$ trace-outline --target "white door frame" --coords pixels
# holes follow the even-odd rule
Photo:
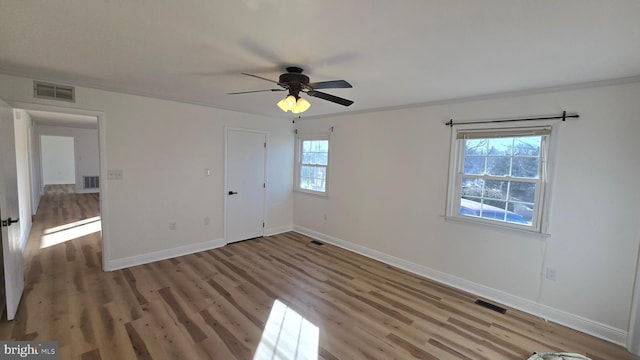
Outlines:
[[[102,227],[101,234],[102,242],[102,262],[104,271],[110,271],[111,269],[109,262],[111,252],[108,234],[108,193],[107,166],[106,153],[107,155],[106,136],[107,117],[106,113],[98,111],[38,104],[21,102],[9,102],[9,105],[15,108],[27,110],[34,110],[72,114],[93,116],[97,117],[98,123],[99,159],[100,175],[100,187],[99,192],[100,208],[100,212]]]
[[[231,127],[225,127],[224,137],[225,135],[224,160],[224,194],[223,192],[224,200],[224,217],[223,234],[225,245],[229,243],[227,229],[228,212],[227,212],[229,184],[228,183],[228,135],[229,131],[237,131],[262,134],[265,136],[265,140],[268,144],[268,132],[262,130]],[[264,171],[263,175],[266,185],[267,171],[268,147],[265,148]],[[263,206],[262,213],[263,219],[266,219],[266,188],[263,194]],[[263,229],[263,235],[264,233],[264,227]]]
[[[640,355],[640,249],[639,249],[636,266],[635,282],[632,295],[632,299],[628,330],[627,335],[626,347],[628,351],[636,355]]]

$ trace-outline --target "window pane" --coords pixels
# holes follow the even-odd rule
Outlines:
[[[498,138],[496,139],[488,139],[488,155],[503,155],[512,156],[513,138]]]
[[[463,178],[461,185],[461,195],[460,214],[519,224],[531,225],[533,214],[536,187],[536,183],[522,182],[503,180],[492,180],[472,178]]]
[[[534,208],[533,204],[519,203],[508,203],[508,210],[520,216],[529,224],[532,222]]]
[[[514,155],[528,155],[539,156],[542,137],[540,136],[532,136],[530,137],[519,137],[515,138],[514,145]]]
[[[466,140],[465,145],[465,154],[470,155],[486,155],[487,153],[487,142],[489,142],[485,139],[477,139],[473,140]]]
[[[301,177],[310,177],[313,171],[313,168],[308,166],[301,166]]]
[[[324,165],[328,165],[328,153],[324,152],[325,153],[318,153],[316,158],[317,164]]]
[[[536,183],[518,182],[512,181],[510,185],[509,197],[509,201],[514,201],[530,203],[534,203],[535,199]]]
[[[485,200],[481,207],[481,217],[486,218],[500,220],[506,220],[506,201]]]
[[[302,148],[301,160],[302,164],[313,164],[328,165],[328,141],[324,140],[304,140]]]
[[[329,141],[327,140],[319,140],[318,142],[317,140],[318,146],[318,151],[328,153],[328,149]]]
[[[310,178],[302,178],[300,188],[310,190],[324,192],[325,190],[325,180]]]
[[[487,174],[494,176],[508,176],[510,169],[510,163],[511,157],[506,157],[501,156],[499,157],[491,157],[487,158]]]
[[[509,184],[509,181],[491,180],[485,180],[484,185],[483,197],[487,199],[496,199],[507,200],[507,192]]]
[[[461,185],[461,193],[462,197],[482,197],[484,185],[484,179],[468,178],[463,178]]]
[[[464,174],[474,174],[481,175],[485,173],[485,165],[486,157],[482,156],[466,156],[464,163]]]
[[[514,157],[512,167],[512,176],[516,177],[529,178],[538,178],[539,176],[538,172],[539,168],[539,157]]]
[[[300,188],[305,189],[325,192],[326,174],[326,167],[318,166],[301,166]]]

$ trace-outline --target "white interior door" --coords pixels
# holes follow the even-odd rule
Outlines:
[[[225,166],[226,170],[225,211],[225,239],[227,243],[263,236],[264,232],[265,175],[266,153],[266,132],[236,129],[226,129],[226,151]]]
[[[24,273],[23,256],[21,248],[18,223],[19,213],[15,142],[13,111],[8,104],[0,99],[0,197],[1,231],[6,299],[7,315],[9,320],[14,319],[24,288]]]

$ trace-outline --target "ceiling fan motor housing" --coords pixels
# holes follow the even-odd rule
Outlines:
[[[286,84],[290,83],[294,83],[307,84],[309,83],[309,77],[303,74],[293,73],[285,73],[279,76],[279,82],[282,83]]]
[[[289,88],[290,94],[297,97],[299,93],[310,81],[309,77],[301,73],[302,69],[290,67],[291,68],[286,68],[288,72],[283,74],[279,76],[279,83],[285,85]]]

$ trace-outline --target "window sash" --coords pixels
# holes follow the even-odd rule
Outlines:
[[[456,218],[489,224],[496,226],[512,228],[541,233],[543,229],[542,221],[547,180],[547,157],[552,125],[536,127],[499,129],[475,128],[456,129],[452,135],[453,149],[456,159],[452,166],[454,179],[450,184],[453,197],[449,197],[448,217]],[[513,137],[530,137],[532,136],[541,136],[540,151],[538,156],[529,156],[539,158],[537,177],[504,176],[481,174],[465,174],[466,140],[477,139],[489,139]],[[528,205],[532,204],[533,208],[530,225],[526,224],[521,224],[505,221],[460,214],[462,199],[462,182],[463,178],[481,179],[487,181],[502,181],[509,182],[509,186],[514,182],[535,184],[535,191],[533,203],[526,201],[516,201],[508,199],[509,193],[506,200],[488,198],[483,195],[477,198],[481,203],[483,199],[505,201],[505,209],[509,210],[509,204],[521,203]],[[512,159],[526,157],[527,155],[512,155],[468,155],[489,158],[500,156],[508,157]]]
[[[326,195],[328,190],[328,184],[330,157],[330,140],[328,134],[318,134],[314,135],[298,135],[296,143],[297,148],[296,155],[295,180],[295,190],[298,191],[312,193],[322,195]],[[305,142],[312,142],[315,141],[327,141],[327,150],[323,151],[313,146],[307,146],[307,151],[305,151]],[[323,169],[324,177],[306,173],[305,168]]]

